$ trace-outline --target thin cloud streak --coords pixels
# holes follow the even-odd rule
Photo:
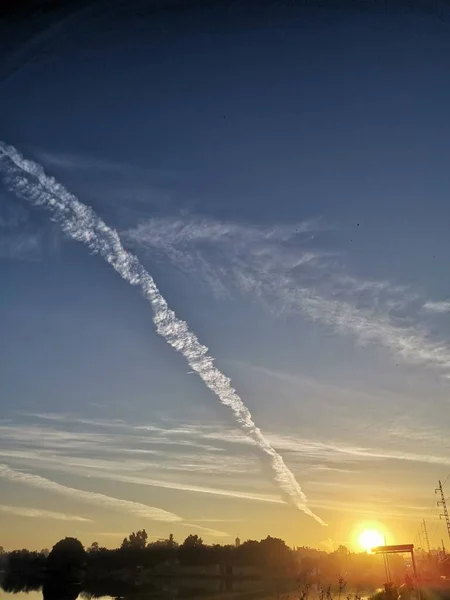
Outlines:
[[[423,304],[423,309],[427,312],[440,314],[450,312],[450,301],[428,301]]]
[[[204,532],[205,534],[218,537],[230,537],[229,533],[218,530],[211,528],[199,525],[195,523],[183,523],[179,525],[197,529]]]
[[[301,438],[297,436],[267,432],[266,436],[274,447],[281,451],[299,455],[301,459],[321,460],[329,463],[374,460],[395,460],[417,462],[427,464],[435,464],[450,465],[450,459],[442,455],[436,455],[385,448],[384,450],[363,446],[350,445],[336,441],[323,441],[315,439]],[[181,435],[188,435],[196,439],[213,440],[230,444],[251,445],[252,441],[238,430],[226,430],[206,424],[201,425],[193,424],[185,424],[181,427],[170,426],[165,430],[161,427],[157,427],[159,431],[166,431],[172,438]],[[290,377],[294,383],[299,381],[295,376],[248,365],[249,368],[254,368],[259,371],[265,371],[279,378]],[[442,431],[430,432],[430,437],[420,438],[429,441],[434,436],[444,435]],[[315,466],[315,468],[330,469],[325,465]],[[408,437],[410,429],[405,429],[403,433]],[[139,426],[139,428],[149,428],[153,426]]]
[[[285,504],[284,500],[277,496],[237,490],[202,486],[174,481],[161,480],[149,477],[143,473],[139,475],[129,475],[130,471],[141,471],[149,465],[140,463],[136,465],[88,458],[82,460],[62,455],[53,456],[49,454],[30,451],[0,450],[0,456],[23,463],[36,462],[47,469],[69,473],[84,477],[109,480],[138,485],[161,488],[177,491],[191,492],[240,500],[245,500],[277,504]],[[229,474],[225,465],[221,474]]]
[[[301,438],[297,436],[267,432],[266,436],[274,447],[284,452],[288,452],[298,456],[303,460],[324,461],[328,463],[376,460],[394,460],[415,462],[427,464],[435,464],[450,465],[450,459],[443,455],[437,455],[406,451],[386,448],[382,450],[365,446],[350,445],[336,441],[322,441],[315,439]],[[167,434],[174,437],[184,434],[199,439],[215,440],[229,444],[248,445],[253,443],[239,431],[228,431],[206,425],[190,425],[186,424],[179,428],[171,426],[167,430]],[[314,468],[331,469],[325,465],[315,466]],[[441,435],[442,431],[435,434]]]
[[[243,223],[223,222],[210,218],[188,217],[184,219],[155,218],[139,224],[136,228],[122,232],[122,236],[129,245],[150,250],[153,257],[159,253],[170,260],[177,268],[189,273],[196,270],[217,296],[228,295],[232,286],[259,294],[265,287],[269,286],[274,274],[295,269],[303,269],[310,270],[326,257],[329,253],[319,253],[299,248],[294,242],[307,239],[313,232],[326,227],[317,219],[286,225],[267,227]],[[280,245],[284,249],[280,255]]]
[[[127,240],[136,242],[140,245],[144,244],[157,248],[161,248],[183,244],[209,243],[213,240],[217,243],[229,244],[230,240],[239,245],[248,243],[290,241],[294,236],[317,231],[320,227],[320,220],[314,219],[303,221],[289,225],[277,225],[270,227],[218,221],[214,219],[204,217],[200,218],[180,219],[156,218],[140,224],[135,228],[122,233]]]
[[[394,325],[388,315],[377,315],[372,312],[359,309],[349,303],[335,300],[328,300],[313,294],[303,294],[300,301],[302,309],[312,320],[324,323],[338,332],[355,336],[359,342],[377,342],[398,355],[407,362],[414,364],[428,364],[440,369],[450,370],[450,349],[447,344],[431,341],[426,334],[413,328],[407,328]]]
[[[91,536],[100,537],[100,536],[105,537],[117,537],[121,540],[129,535],[128,531],[121,532],[99,531],[88,532]],[[150,536],[148,537],[153,538],[157,539],[157,536]]]
[[[320,221],[307,221],[303,226],[277,226],[270,229],[250,225],[227,223],[189,216],[185,219],[152,219],[124,233],[125,239],[134,246],[150,250],[153,257],[161,253],[175,265],[189,273],[197,272],[214,291],[227,290],[233,286],[259,300],[270,310],[280,313],[303,313],[308,319],[326,325],[338,333],[351,336],[359,343],[372,343],[384,347],[407,363],[429,365],[442,371],[450,371],[450,348],[446,343],[433,339],[423,325],[404,326],[405,319],[398,319],[398,311],[414,310],[420,296],[405,286],[392,284],[388,281],[365,280],[347,275],[337,260],[337,255],[309,249],[307,236]],[[450,302],[426,302],[422,309],[437,313],[450,310]]]
[[[10,468],[4,464],[0,464],[0,477],[9,481],[23,484],[58,494],[65,497],[90,504],[113,510],[123,511],[138,517],[156,521],[171,522],[181,522],[182,518],[174,514],[159,508],[149,506],[136,502],[114,498],[100,493],[86,491],[66,486],[40,476],[18,471]]]
[[[43,413],[22,413],[23,416],[37,419],[45,421],[50,421],[74,424],[73,423],[97,427],[108,428],[123,428],[128,426],[123,420],[114,419],[116,420],[106,419],[93,419],[81,418],[71,414]]]
[[[348,513],[355,515],[364,516],[370,518],[379,518],[381,513],[384,519],[403,520],[415,522],[419,518],[418,509],[412,508],[409,514],[402,510],[395,511],[397,510],[388,509],[382,504],[375,504],[363,506],[359,503],[350,504],[346,501],[341,503],[334,501],[332,502],[323,501],[319,502],[314,502],[313,505],[316,509],[329,510],[334,512]]]
[[[108,227],[90,208],[83,204],[53,179],[46,176],[42,168],[31,161],[26,160],[12,147],[0,143],[0,154],[3,170],[10,188],[18,195],[35,205],[43,206],[52,212],[53,216],[60,224],[64,232],[77,241],[85,243],[93,252],[98,253],[130,284],[140,286],[144,295],[150,303],[154,313],[153,318],[157,331],[171,346],[185,357],[189,365],[201,378],[209,389],[215,393],[223,404],[230,408],[240,426],[255,442],[275,473],[275,480],[283,491],[297,507],[323,525],[324,521],[308,508],[306,496],[291,471],[286,466],[282,458],[270,444],[255,424],[249,411],[231,385],[230,380],[214,366],[213,358],[207,354],[208,349],[200,343],[194,333],[190,331],[186,323],[177,318],[174,312],[169,309],[153,279],[140,263],[136,257],[125,250],[116,231]]]
[[[58,469],[63,467],[84,476],[117,477],[121,474],[125,477],[134,477],[133,483],[182,491],[270,502],[278,497],[244,490],[228,489],[167,480],[148,475],[148,469],[155,469],[161,473],[205,473],[237,477],[236,482],[247,472],[254,472],[256,466],[248,459],[233,457],[234,452],[226,451],[226,446],[251,446],[255,443],[239,430],[227,430],[213,423],[199,425],[186,423],[178,427],[170,421],[166,426],[138,426],[158,434],[158,441],[162,440],[171,451],[157,452],[128,446],[142,443],[143,437],[125,436],[118,438],[101,436],[99,442],[93,445],[80,433],[79,445],[69,445],[75,433],[69,432],[67,439],[64,431],[38,430],[28,426],[0,426],[0,437],[5,444],[0,445],[0,456],[25,464],[34,461],[47,468]],[[351,445],[340,440],[319,440],[266,432],[266,437],[274,448],[283,453],[289,453],[290,460],[295,464],[310,470],[348,471],[348,465],[353,473],[357,462],[392,460],[449,466],[450,461],[445,452],[439,454],[437,444],[432,444],[433,440],[442,438],[443,430],[416,430],[407,424],[394,423],[387,431],[386,445],[383,449],[367,445]],[[191,442],[193,447],[202,446],[201,440],[210,442],[212,450],[222,450],[219,454],[187,454],[176,447],[184,448],[181,441]],[[419,450],[418,444],[412,451],[397,447],[397,439],[411,439],[427,445]],[[124,453],[131,456],[154,456],[156,460],[123,460]],[[106,454],[107,458],[93,458],[85,455],[86,451]],[[51,438],[58,442],[42,447],[42,440]],[[135,430],[137,426],[123,424],[125,429]]]
[[[163,169],[153,169],[115,161],[96,156],[90,156],[85,154],[63,153],[48,152],[37,149],[36,151],[40,161],[47,167],[57,167],[73,171],[86,171],[91,173],[94,171],[101,171],[111,175],[126,174],[135,178],[152,176],[156,177],[177,175],[178,171]]]
[[[59,512],[45,510],[26,507],[4,505],[0,505],[0,512],[11,514],[15,516],[45,519],[50,519],[67,521],[86,522],[92,522],[91,519]]]
[[[31,261],[39,260],[42,255],[44,242],[42,232],[31,232],[27,233],[21,232],[9,232],[5,233],[0,231],[0,259]]]
[[[99,478],[106,479],[139,485],[183,491],[192,492],[216,496],[221,496],[235,499],[256,501],[274,504],[285,504],[286,502],[279,497],[267,494],[260,494],[249,492],[242,492],[235,490],[230,490],[214,488],[189,484],[184,484],[180,482],[172,482],[154,479],[141,476],[132,476],[111,472],[100,471],[93,474]],[[82,475],[84,473],[78,472]]]
[[[122,510],[140,517],[150,519],[154,521],[163,521],[197,529],[202,531],[206,534],[218,537],[229,537],[229,533],[194,523],[183,522],[182,518],[159,508],[156,508],[128,500],[121,500],[93,492],[89,492],[65,486],[40,476],[11,469],[6,465],[0,464],[0,477],[15,482],[46,490],[84,502],[98,505],[116,510]],[[12,513],[19,516],[90,522],[92,520],[81,517],[70,516],[60,513],[43,510],[4,506],[0,506],[0,511]]]
[[[431,464],[450,465],[450,459],[443,456],[439,456],[409,452],[390,450],[380,450],[358,446],[353,446],[336,443],[325,443],[312,440],[301,439],[285,436],[269,436],[274,446],[286,452],[300,453],[301,457],[326,460],[332,462],[352,461],[375,460],[393,460]]]
[[[197,523],[233,523],[244,522],[245,520],[246,519],[240,518],[235,519],[221,518],[200,518],[193,520]]]

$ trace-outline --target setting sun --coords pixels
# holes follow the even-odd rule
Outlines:
[[[378,531],[374,529],[366,529],[361,532],[358,539],[359,546],[364,550],[369,551],[373,548],[384,544],[384,539],[382,534]]]

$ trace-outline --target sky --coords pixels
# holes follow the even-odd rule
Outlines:
[[[0,528],[3,547],[47,548],[66,535],[114,548],[129,532],[145,527],[151,539],[197,533],[210,543],[278,536],[291,545],[332,549],[342,543],[354,548],[355,532],[374,524],[392,543],[410,543],[425,518],[433,547],[446,535],[436,504],[435,487],[450,474],[449,414],[450,368],[449,194],[450,12],[439,2],[382,3],[272,2],[123,3],[116,0],[34,14],[30,9],[1,24],[0,103]],[[214,362],[201,362],[195,345],[197,338]],[[166,301],[180,321],[167,312],[157,325]],[[123,272],[131,264],[137,279]]]

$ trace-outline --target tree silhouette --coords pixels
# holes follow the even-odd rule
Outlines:
[[[181,544],[181,548],[198,548],[203,546],[203,540],[197,535],[190,534],[184,541],[182,545]]]
[[[129,549],[138,550],[143,549],[146,547],[148,535],[145,529],[136,532],[132,532],[128,537],[129,538],[124,538],[120,549]]]
[[[211,549],[204,545],[202,538],[195,534],[196,535],[190,534],[184,541],[179,548],[179,557],[181,564],[188,566],[191,565],[208,564],[208,558],[211,558],[211,552],[207,551]]]
[[[47,569],[50,574],[55,577],[72,578],[79,578],[86,565],[86,553],[83,546],[79,540],[75,538],[67,537],[54,545],[47,559]]]
[[[259,545],[259,550],[263,565],[267,568],[277,571],[281,569],[292,568],[292,552],[291,550],[282,539],[269,536],[261,541]]]
[[[100,547],[97,541],[94,541],[90,546],[87,551],[91,553],[94,552],[98,552],[100,549]]]

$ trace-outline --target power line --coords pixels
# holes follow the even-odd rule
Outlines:
[[[439,526],[441,523],[441,521],[439,520],[437,520],[432,531],[431,530],[430,537],[432,539],[434,539],[438,530]]]

